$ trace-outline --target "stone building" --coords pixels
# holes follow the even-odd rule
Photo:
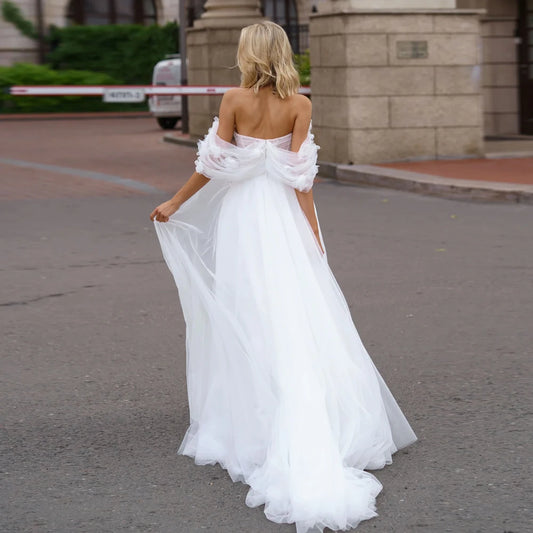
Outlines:
[[[259,0],[258,4],[260,15],[274,21],[282,26],[288,35],[295,52],[302,52],[309,48],[309,35],[308,31],[310,14],[317,11],[317,4],[319,0]],[[186,27],[194,27],[194,21],[201,18],[202,14],[206,11],[205,6],[208,0],[184,0],[186,5]]]
[[[149,24],[155,22],[162,24],[179,19],[179,0],[10,0],[18,6],[26,17],[38,26],[39,3],[42,10],[42,24],[45,29],[52,24],[61,27],[71,24],[89,24],[134,23]],[[301,34],[302,42],[297,44],[302,50],[308,47],[307,27],[309,20],[309,14],[312,9],[311,0],[263,0],[263,10],[267,16],[286,26],[288,31],[294,34],[294,43]],[[0,65],[10,65],[16,62],[36,62],[38,58],[38,48],[35,42],[21,35],[18,30],[0,17]],[[195,19],[200,17],[204,10],[205,0],[185,0],[187,16],[186,26],[192,26]]]
[[[481,156],[483,136],[502,136],[533,133],[533,0],[305,0],[271,0],[277,7],[277,16],[272,15],[273,8],[263,2],[263,11],[257,11],[257,1],[243,0],[237,3],[226,0],[209,0],[204,4],[199,0],[206,12],[196,11],[194,27],[189,30],[190,83],[209,84],[238,84],[238,73],[228,68],[234,63],[234,50],[240,25],[254,21],[266,14],[284,26],[290,23],[285,13],[296,13],[300,32],[309,22],[312,71],[312,91],[315,111],[314,126],[323,149],[321,155],[324,160],[348,163],[410,159]],[[217,110],[218,100],[210,97],[191,100],[191,134],[200,136]]]
[[[39,6],[41,6],[41,22],[44,29],[52,25],[62,27],[72,24],[99,24],[130,23],[151,24],[155,22],[162,24],[178,19],[179,0],[131,0],[126,2],[118,0],[15,0],[14,2],[21,10],[26,18],[33,22],[35,26],[39,27]],[[17,62],[38,62],[38,43],[21,35],[19,31],[0,16],[0,65],[10,65]]]
[[[311,17],[311,57],[315,131],[322,146],[321,156],[326,161],[345,163],[383,162],[393,160],[447,158],[480,156],[483,151],[482,136],[503,136],[533,133],[533,0],[328,0],[320,3],[318,13]]]
[[[533,0],[458,0],[458,8],[483,8],[487,13],[481,16],[482,58],[482,86],[484,117],[484,135],[504,135],[521,133],[533,135]]]
[[[381,161],[395,159],[475,156],[481,153],[483,136],[533,135],[533,0],[184,0],[186,5],[191,84],[238,84],[238,74],[235,69],[235,49],[240,27],[267,16],[285,27],[295,48],[305,49],[310,43],[312,70],[312,89],[315,113],[314,123],[325,160],[348,162]],[[162,23],[178,18],[179,0],[16,0],[27,17],[37,23],[37,5],[42,4],[43,25],[96,24],[129,22]],[[37,50],[34,42],[21,36],[15,28],[0,19],[0,64],[37,60]],[[200,136],[219,105],[217,97],[195,97],[191,99],[191,134]],[[121,11],[117,6],[130,6]],[[88,5],[101,7],[89,10]]]

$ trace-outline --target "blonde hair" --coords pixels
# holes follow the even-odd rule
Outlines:
[[[282,27],[270,21],[267,21],[244,27],[241,31],[237,55],[237,64],[241,72],[241,87],[252,88],[256,93],[261,87],[272,86],[275,93],[282,99],[297,93],[300,86],[299,77],[293,62],[293,52],[287,36]]]

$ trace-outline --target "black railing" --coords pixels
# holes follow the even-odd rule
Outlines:
[[[301,25],[295,24],[293,25],[283,25],[284,30],[285,29],[294,52],[298,54],[305,52],[309,47],[309,25]]]

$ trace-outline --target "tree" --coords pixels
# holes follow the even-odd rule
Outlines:
[[[4,0],[2,3],[2,15],[5,20],[15,26],[22,34],[31,39],[35,40],[39,40],[39,34],[33,23],[25,18],[18,6],[8,0]]]

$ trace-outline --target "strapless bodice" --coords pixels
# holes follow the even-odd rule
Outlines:
[[[314,138],[310,131],[298,151],[293,153],[290,149],[292,133],[277,138],[263,139],[234,133],[235,144],[227,142],[217,135],[218,125],[218,118],[215,117],[213,124],[204,139],[198,142],[198,157],[195,163],[196,171],[211,179],[225,181],[234,184],[265,176],[271,180],[290,186],[301,191],[306,191],[310,190],[318,170],[317,164],[317,153],[318,147],[314,142]]]
[[[292,133],[280,137],[268,139],[265,139],[244,135],[234,132],[234,136],[235,140],[237,146],[242,147],[247,147],[255,144],[255,145],[268,143],[282,149],[286,150],[290,150],[292,137]]]

